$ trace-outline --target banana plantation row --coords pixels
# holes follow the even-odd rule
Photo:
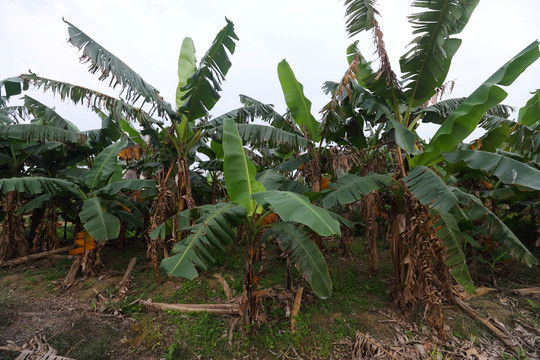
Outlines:
[[[3,80],[0,84],[0,157],[2,216],[0,261],[57,248],[59,219],[75,225],[77,248],[72,251],[82,258],[84,272],[91,272],[99,265],[104,242],[126,242],[126,234],[135,232],[145,243],[157,277],[162,269],[168,275],[192,279],[213,262],[212,254],[237,241],[246,245],[242,318],[245,325],[258,319],[254,265],[263,259],[264,244],[275,241],[321,299],[332,296],[332,284],[322,251],[327,237],[340,237],[344,251],[349,251],[353,236],[363,234],[371,273],[378,272],[377,240],[385,238],[390,244],[395,274],[392,298],[405,309],[428,305],[430,322],[435,328],[442,329],[441,301],[452,299],[452,286],[456,281],[469,293],[476,291],[468,267],[471,254],[481,252],[494,261],[510,258],[532,265],[539,263],[532,253],[540,186],[540,90],[517,111],[501,103],[507,95],[504,89],[540,56],[538,40],[532,43],[503,65],[467,98],[441,99],[446,88],[445,77],[462,40],[455,37],[465,26],[479,1],[414,1],[419,12],[410,17],[416,37],[400,60],[401,78],[391,68],[373,2],[346,0],[346,29],[351,38],[362,31],[372,31],[378,70],[361,54],[355,41],[347,50],[348,65],[341,80],[325,82],[323,88],[329,99],[317,121],[301,84],[285,59],[276,66],[287,109],[286,114],[247,96],[240,96],[242,107],[212,118],[209,113],[220,98],[220,84],[225,80],[238,39],[229,19],[198,64],[191,38],[183,40],[178,65],[178,85],[174,107],[130,67],[68,21],[69,43],[81,51],[81,62],[89,65],[89,70],[122,90],[117,97],[29,73]],[[48,106],[30,97],[34,89],[41,89],[66,101],[89,106],[102,121],[102,128],[83,132]],[[531,215],[533,232],[521,241],[502,220],[510,212]],[[416,130],[422,122],[441,125],[429,143],[418,137]],[[463,142],[477,127],[486,130],[483,136],[469,144]],[[22,105],[10,105],[10,98],[22,98]]]

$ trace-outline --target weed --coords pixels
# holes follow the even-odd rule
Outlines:
[[[139,316],[134,324],[132,324],[131,330],[135,332],[135,337],[130,340],[130,345],[135,348],[141,348],[147,351],[151,351],[162,344],[163,339],[163,335],[161,331],[161,326],[154,321],[151,317],[145,314],[146,315]]]
[[[528,303],[529,304],[532,311],[535,312],[538,317],[540,314],[540,305],[536,304],[535,302],[529,299],[526,299]]]
[[[67,270],[71,265],[72,260],[65,258],[67,259],[62,259],[49,266],[43,274],[43,279],[46,281],[51,282],[49,281],[54,281],[63,277],[64,277]]]
[[[179,352],[185,357],[188,355],[183,352],[183,344],[185,344],[185,349],[189,349],[190,353],[196,357],[205,358],[225,357],[224,351],[226,340],[225,334],[228,328],[224,318],[210,313],[192,313],[184,314],[174,311],[170,311],[168,319],[169,323],[176,326],[176,331],[175,338],[176,344],[170,345],[168,354],[170,359],[173,359],[172,354]]]
[[[165,360],[173,360],[182,359],[186,358],[186,356],[181,345],[179,343],[175,343],[171,345],[170,345],[168,349],[167,353],[165,356]]]

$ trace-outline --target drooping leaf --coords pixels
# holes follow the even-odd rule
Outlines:
[[[60,195],[64,192],[74,192],[75,188],[72,183],[66,180],[62,179],[34,176],[30,177],[4,178],[0,179],[0,188],[2,195],[12,191],[15,191],[19,193],[25,193],[29,195],[37,195],[41,194]]]
[[[394,119],[389,119],[392,125],[394,130],[394,137],[396,142],[400,148],[404,149],[407,153],[411,155],[415,153],[414,145],[416,140],[416,135],[409,130]]]
[[[499,178],[503,183],[521,185],[536,190],[540,190],[540,170],[534,168],[528,165],[504,155],[477,150],[457,150],[459,151],[447,152],[442,154],[445,160],[451,163],[456,163],[463,160],[470,168],[486,171]]]
[[[45,208],[46,204],[50,201],[52,197],[51,194],[42,194],[31,200],[22,205],[17,211],[17,214],[24,214],[28,213],[34,209]]]
[[[68,130],[50,126],[37,124],[12,124],[8,126],[0,126],[0,139],[13,139],[22,140],[27,142],[36,141],[56,141],[64,143],[81,143],[86,141],[86,136],[78,131]]]
[[[232,119],[225,119],[223,126],[224,173],[225,182],[230,199],[237,204],[243,206],[247,209],[249,214],[252,214],[256,205],[255,201],[251,198],[252,194],[265,190],[263,186],[256,179],[256,168],[252,162],[245,153],[242,144],[236,125]]]
[[[110,96],[100,92],[83,87],[59,81],[41,77],[33,73],[20,75],[20,79],[34,86],[39,89],[41,88],[45,91],[49,91],[58,96],[64,101],[69,100],[76,104],[80,104],[89,108],[94,111],[102,109],[106,109],[111,117],[117,121],[119,121],[124,118],[131,121],[137,121],[143,123],[158,123],[159,121],[150,117],[150,115],[141,109],[133,106],[122,100]]]
[[[293,223],[281,222],[277,222],[270,228],[266,230],[261,240],[262,242],[273,235],[280,246],[288,255],[293,263],[298,263],[300,272],[304,275],[310,284],[315,294],[322,299],[330,297],[332,293],[332,285],[326,262],[323,255],[315,243],[311,240],[307,234],[296,227]]]
[[[189,235],[174,246],[173,251],[175,255],[162,260],[161,265],[168,275],[190,279],[194,279],[199,275],[196,266],[201,270],[206,270],[208,263],[214,261],[210,252],[216,249],[223,249],[223,244],[228,244],[232,242],[235,236],[234,231],[231,229],[230,224],[237,225],[247,216],[247,212],[245,208],[231,203],[219,203],[215,205],[205,205],[200,208],[201,215],[195,226],[180,229],[184,231],[190,231]],[[153,238],[166,234],[162,229],[158,228],[149,235]]]
[[[312,204],[307,197],[293,192],[272,190],[254,194],[255,200],[261,204],[268,203],[277,214],[285,221],[294,221],[305,225],[309,227],[320,235],[325,236],[330,236],[334,235],[341,236],[340,226],[338,221],[330,215],[328,211]]]
[[[77,132],[81,131],[71,122],[67,120],[62,117],[52,109],[48,107],[40,102],[26,95],[24,98],[24,103],[28,111],[41,121],[37,124],[49,125],[54,127],[72,131]]]
[[[475,220],[484,219],[484,226],[489,232],[493,239],[505,247],[506,249],[513,258],[530,266],[538,264],[538,260],[534,256],[523,244],[501,219],[488,209],[484,205],[480,199],[473,195],[469,194],[458,188],[454,187],[451,189],[458,198],[460,203],[466,206],[471,206],[470,215],[471,220]]]
[[[473,282],[466,262],[466,258],[461,247],[461,241],[460,230],[454,217],[450,214],[432,209],[431,212],[436,219],[433,225],[437,229],[437,236],[446,248],[447,254],[447,265],[449,266],[451,274],[458,283],[463,286],[467,293],[471,294],[475,292],[475,287]]]
[[[144,102],[150,102],[154,104],[160,116],[167,114],[174,117],[175,114],[170,105],[159,96],[159,91],[145,81],[133,70],[129,66],[72,24],[64,20],[68,26],[69,37],[68,41],[74,46],[82,51],[81,61],[84,63],[90,63],[89,70],[94,75],[97,71],[101,72],[99,79],[103,80],[109,79],[109,86],[115,87],[120,85],[125,99],[133,104],[142,97]]]
[[[308,148],[309,141],[302,136],[280,129],[270,126],[255,124],[238,124],[237,127],[241,138],[248,143],[256,147],[262,145],[277,148],[280,144],[292,149],[304,150]]]
[[[151,239],[156,239],[158,238],[163,240],[167,238],[167,236],[171,235],[173,231],[173,223],[176,221],[178,225],[179,223],[180,229],[176,229],[176,231],[190,227],[190,222],[192,218],[197,220],[199,216],[199,208],[191,208],[176,214],[165,221],[153,230],[149,235]]]
[[[221,84],[231,66],[231,62],[227,52],[233,54],[235,50],[235,42],[238,38],[234,31],[234,24],[226,18],[227,23],[225,27],[217,34],[211,46],[201,60],[199,67],[187,81],[186,85],[180,89],[184,94],[181,100],[185,101],[179,109],[187,118],[191,122],[207,115],[220,98]]]
[[[5,96],[8,100],[12,96],[19,95],[24,90],[28,90],[28,83],[26,83],[19,77],[11,77],[0,81],[0,99],[3,99]],[[3,93],[2,88],[5,88]]]
[[[439,211],[440,212],[447,212],[457,203],[457,198],[439,176],[429,168],[423,166],[419,166],[411,171],[408,176],[403,179],[404,182],[410,190],[418,199],[421,203]]]
[[[287,106],[295,123],[300,127],[305,127],[311,139],[316,142],[320,141],[321,137],[320,132],[320,124],[315,119],[311,113],[311,102],[305,97],[302,84],[298,82],[289,64],[283,59],[278,65],[278,75]]]
[[[410,165],[415,166],[422,164],[430,164],[438,160],[441,152],[452,150],[456,145],[462,141],[475,130],[479,122],[487,111],[494,107],[507,97],[507,93],[497,85],[508,86],[531,64],[540,57],[539,42],[535,41],[518,54],[498,70],[466,99],[458,107],[442,125],[435,134],[425,151],[425,152],[411,159]]]
[[[186,93],[180,89],[187,83],[187,81],[193,74],[197,70],[196,63],[195,48],[192,38],[186,37],[183,41],[181,47],[178,63],[178,84],[176,92],[176,105],[178,109],[185,103],[182,99]]]
[[[425,114],[421,121],[424,123],[429,123],[442,124],[458,107],[466,98],[453,98],[439,101],[435,104],[433,104],[422,110]],[[494,107],[486,111],[486,112],[481,121],[481,124],[490,118],[489,115],[507,119],[514,109],[511,106],[499,104]]]
[[[97,190],[95,194],[102,194],[113,195],[123,190],[129,190],[133,191],[140,190],[147,188],[155,188],[157,183],[153,180],[145,179],[133,179],[131,180],[123,180],[114,182],[103,187]]]
[[[120,230],[120,223],[119,219],[105,210],[99,198],[95,197],[84,200],[79,216],[84,227],[88,232],[96,241],[101,242],[108,240],[117,238]]]
[[[245,143],[250,144],[254,147],[258,147],[263,146],[276,148],[281,145],[294,149],[303,150],[308,148],[309,141],[305,138],[303,136],[270,126],[259,124],[237,124],[238,131],[241,138]],[[221,126],[213,139],[217,141],[221,141]]]
[[[60,142],[50,141],[43,142],[33,143],[26,145],[21,149],[24,153],[28,154],[37,155],[53,151],[58,151],[59,153],[66,154],[61,150],[64,150],[64,145]]]
[[[337,205],[343,205],[352,203],[363,198],[364,196],[372,191],[380,189],[386,186],[392,181],[392,177],[387,175],[372,173],[370,173],[362,177],[352,174],[348,174],[341,177],[334,183],[330,186],[335,189],[335,190],[323,195],[321,203],[324,208],[329,209]]]

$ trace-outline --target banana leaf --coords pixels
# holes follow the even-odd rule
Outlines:
[[[325,236],[330,236],[334,235],[341,236],[340,225],[338,221],[326,210],[310,203],[309,199],[302,195],[292,192],[272,190],[261,192],[254,194],[255,200],[262,205],[269,204],[276,213],[285,221],[294,221],[305,225],[309,227],[320,235]]]
[[[79,215],[84,227],[88,232],[96,241],[101,242],[108,240],[117,238],[120,230],[120,222],[117,217],[107,212],[102,204],[100,198],[94,197],[85,200]]]
[[[302,84],[298,82],[289,64],[283,59],[278,65],[278,75],[287,106],[295,123],[301,128],[305,127],[312,141],[319,142],[321,138],[320,132],[321,132],[320,124],[315,119],[311,113],[311,102],[305,97]]]
[[[265,241],[270,237],[274,237],[284,252],[287,253],[293,263],[297,263],[301,274],[303,274],[310,284],[315,294],[321,299],[325,299],[331,296],[332,292],[332,285],[330,276],[326,262],[323,255],[315,243],[311,240],[307,234],[296,227],[293,223],[285,222],[277,222],[270,228],[265,231],[261,241]]]
[[[176,244],[173,249],[174,255],[168,258],[162,259],[161,266],[168,275],[190,279],[196,278],[199,274],[197,268],[201,270],[206,270],[209,262],[213,262],[213,258],[210,252],[216,249],[224,249],[222,244],[228,244],[232,242],[235,236],[234,232],[231,228],[230,223],[237,225],[247,216],[247,212],[245,208],[231,203],[219,203],[215,205],[206,205],[201,207],[201,216],[194,226],[183,228],[182,231],[189,231],[190,233],[187,237]],[[157,229],[152,232],[150,236],[154,238],[165,232]]]
[[[245,153],[242,144],[236,125],[232,119],[225,119],[223,126],[224,173],[225,181],[228,194],[231,200],[237,204],[245,207],[250,215],[252,214],[256,206],[255,201],[251,198],[252,194],[265,190],[263,185],[256,180],[256,170],[255,166]]]
[[[447,152],[442,154],[445,160],[451,163],[456,163],[460,161],[464,161],[468,167],[485,171],[497,177],[505,184],[512,184],[524,186],[536,190],[540,190],[540,170],[534,168],[526,164],[506,156],[496,153],[487,152],[478,150],[457,150],[459,151]]]

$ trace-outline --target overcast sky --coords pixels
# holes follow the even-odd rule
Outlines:
[[[239,41],[232,59],[233,65],[223,86],[222,98],[211,113],[215,116],[240,106],[237,95],[244,94],[266,103],[274,104],[279,112],[284,112],[285,106],[276,70],[279,61],[287,59],[299,81],[303,83],[306,95],[313,103],[312,113],[319,119],[318,112],[329,99],[320,88],[326,80],[339,81],[347,65],[345,54],[347,46],[355,40],[360,39],[359,47],[367,58],[373,58],[370,33],[350,39],[345,32],[344,7],[341,0],[220,0],[132,1],[106,0],[0,0],[0,41],[2,45],[0,78],[14,76],[31,70],[39,75],[89,87],[113,95],[117,94],[79,64],[77,51],[67,44],[67,28],[61,17],[72,23],[125,62],[162,93],[165,99],[173,104],[177,80],[176,70],[180,46],[184,36],[194,38],[198,61],[204,54],[217,33],[225,24],[225,17],[234,22]],[[465,29],[458,37],[464,41],[454,59],[447,80],[457,80],[452,97],[467,96],[503,64],[540,36],[540,0],[482,0]],[[413,39],[407,17],[412,11],[407,0],[379,0],[377,7],[381,14],[379,21],[395,72],[399,74],[399,57],[405,53],[406,46]],[[540,87],[540,61],[529,68],[507,91],[509,95],[504,103],[521,108],[530,97],[530,92]],[[99,127],[101,121],[87,111],[59,105],[38,92],[31,95],[56,108],[58,112],[84,130]],[[422,135],[429,138],[433,129],[424,129]]]

